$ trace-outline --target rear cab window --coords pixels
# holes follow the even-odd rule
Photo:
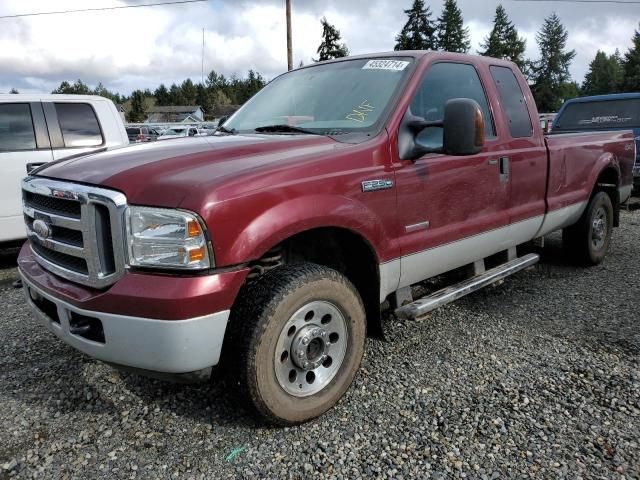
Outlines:
[[[28,103],[11,103],[9,104],[0,104],[0,151],[19,151],[32,150],[36,149],[36,143],[35,134],[31,111],[30,107]]]
[[[518,138],[531,137],[533,134],[533,129],[527,105],[522,91],[515,75],[509,67],[491,66],[490,71],[498,92],[500,103],[508,121],[511,137]]]
[[[567,104],[554,123],[553,132],[565,132],[591,130],[618,129],[627,129],[640,128],[640,98],[578,102]]]
[[[102,132],[95,113],[91,105],[84,103],[54,103],[64,142],[65,148],[101,146],[104,142]]]

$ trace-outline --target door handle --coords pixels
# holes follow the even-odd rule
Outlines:
[[[34,163],[27,163],[26,166],[26,171],[28,174],[30,173],[37,168],[41,166],[46,164],[48,162],[38,162]]]
[[[496,165],[498,162],[498,160],[496,159],[490,159],[488,162],[489,165]]]
[[[509,158],[505,156],[504,157],[500,157],[499,162],[500,163],[499,167],[500,181],[504,183],[508,182],[509,180],[510,167],[509,162]]]

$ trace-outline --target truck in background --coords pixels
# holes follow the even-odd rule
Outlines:
[[[12,241],[23,241],[26,237],[22,207],[21,181],[30,170],[51,161],[74,155],[84,154],[99,149],[111,148],[128,145],[129,140],[119,113],[112,101],[101,96],[61,95],[0,94],[0,244]]]
[[[633,172],[635,190],[640,194],[640,93],[624,93],[616,94],[593,96],[577,98],[565,102],[558,113],[553,125],[551,132],[556,133],[587,132],[632,130],[635,138],[636,157]]]

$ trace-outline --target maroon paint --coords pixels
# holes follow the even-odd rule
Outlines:
[[[189,277],[154,275],[128,272],[115,284],[106,291],[94,290],[60,278],[44,270],[35,260],[27,242],[21,250],[18,261],[19,268],[26,277],[45,291],[61,300],[85,310],[147,318],[169,320],[178,320],[203,316],[216,312],[230,309],[237,294],[250,270],[246,268],[220,274]]]
[[[632,164],[627,161],[633,154],[633,150],[625,150],[626,146],[634,142],[633,132],[617,131],[551,135],[546,139],[550,153],[549,169],[548,208],[552,211],[589,198],[599,174],[608,167],[612,167],[619,175],[621,185],[630,185],[632,181]]]

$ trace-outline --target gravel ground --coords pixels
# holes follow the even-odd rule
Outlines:
[[[0,478],[338,478],[640,478],[640,233],[640,211],[623,213],[623,226],[616,231],[610,254],[602,266],[581,270],[565,263],[557,235],[547,241],[540,264],[507,280],[501,285],[472,295],[414,322],[387,317],[387,341],[370,340],[360,374],[341,403],[321,418],[299,428],[263,428],[239,409],[221,380],[198,386],[170,384],[118,372],[67,347],[34,323],[23,302],[22,291],[12,289],[14,254],[0,255],[0,286],[2,338],[0,345]]]

